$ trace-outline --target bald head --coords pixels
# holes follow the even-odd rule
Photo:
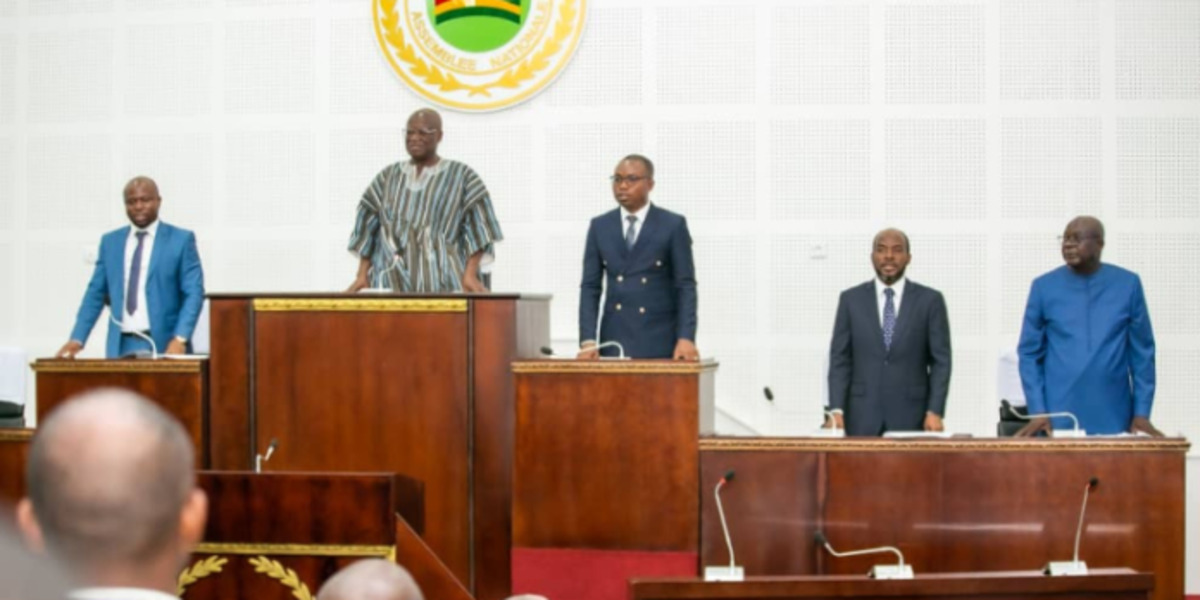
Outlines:
[[[367,559],[355,563],[343,569],[324,583],[317,596],[317,600],[423,600],[423,595],[411,576],[406,570],[390,561],[379,559]]]
[[[912,253],[908,236],[901,230],[894,228],[887,228],[877,233],[875,237],[873,238],[872,247],[873,248],[886,238],[897,237],[903,241],[905,252]]]
[[[124,188],[124,193],[128,194],[132,190],[136,188],[144,188],[153,193],[154,197],[159,195],[158,188],[156,182],[150,177],[138,175],[134,177],[128,182]]]
[[[1070,231],[1076,231],[1092,237],[1103,243],[1105,235],[1103,223],[1097,218],[1085,215],[1076,217],[1069,222],[1067,228]]]
[[[442,129],[442,119],[440,115],[437,111],[430,108],[423,108],[415,111],[409,116],[409,123],[418,120],[427,126],[434,129]]]
[[[1062,238],[1061,253],[1065,263],[1077,273],[1085,275],[1096,272],[1100,266],[1101,257],[1105,242],[1104,226],[1097,218],[1089,216],[1079,216],[1070,221],[1064,231]]]
[[[163,554],[185,554],[191,550],[179,542],[187,505],[196,503],[195,477],[193,452],[189,438],[176,420],[143,397],[125,390],[103,389],[89,392],[63,403],[39,428],[31,447],[27,468],[28,499],[22,508],[36,524],[36,535],[51,554],[85,570],[128,567],[164,561]],[[200,506],[199,526],[202,531],[205,507]]]

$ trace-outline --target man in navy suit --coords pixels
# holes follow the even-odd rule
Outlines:
[[[941,292],[905,279],[904,273],[911,258],[908,237],[900,230],[888,229],[877,234],[873,241],[872,260],[877,278],[845,291],[840,296],[831,345],[828,380],[831,410],[835,424],[853,436],[877,436],[889,431],[942,431],[951,371],[951,345],[946,305]]]
[[[109,325],[105,356],[113,358],[153,349],[143,336],[154,339],[154,349],[165,349],[166,354],[184,354],[189,352],[190,340],[201,310],[204,298],[203,273],[193,232],[158,221],[161,200],[156,183],[148,177],[135,177],[124,188],[125,211],[132,224],[110,232],[102,237],[96,267],[84,295],[70,339],[58,352],[60,358],[73,358],[82,349],[106,304],[114,316]]]
[[[699,360],[699,353],[695,345],[697,322],[697,297],[690,237],[685,217],[650,204],[648,195],[654,186],[654,166],[649,159],[640,155],[629,155],[619,162],[612,178],[613,194],[620,207],[595,218],[590,223],[585,250],[580,298],[579,318],[581,349],[577,358],[586,359],[617,355],[616,347],[597,348],[598,343],[613,341],[620,343],[629,358],[673,358],[679,360]],[[603,319],[598,314],[603,289],[604,294]]]

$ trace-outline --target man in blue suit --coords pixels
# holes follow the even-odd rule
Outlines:
[[[697,296],[690,236],[684,217],[649,203],[649,194],[654,186],[654,166],[649,159],[640,155],[629,155],[619,162],[611,179],[618,208],[595,218],[590,223],[585,250],[580,298],[579,318],[581,349],[577,358],[586,359],[617,355],[617,348],[607,347],[597,350],[597,344],[612,341],[620,343],[629,358],[673,358],[679,360],[699,360],[699,353],[694,343],[697,326]],[[604,294],[603,319],[598,314],[603,290]]]
[[[155,182],[148,177],[135,177],[124,188],[124,201],[127,215],[132,224],[110,232],[102,237],[96,267],[84,295],[70,339],[58,352],[60,358],[74,358],[82,349],[106,304],[114,316],[109,325],[105,356],[113,358],[139,352],[165,349],[166,354],[184,354],[190,351],[189,341],[197,322],[204,298],[203,275],[194,233],[157,220],[161,199]],[[145,337],[155,340],[153,350]],[[115,315],[119,312],[121,316],[118,324]]]

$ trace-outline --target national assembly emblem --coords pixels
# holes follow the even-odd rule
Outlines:
[[[420,95],[442,106],[467,111],[489,111],[509,107],[528,99],[546,88],[568,64],[582,35],[586,10],[586,0],[373,0],[373,20],[380,47],[391,67],[408,86]]]

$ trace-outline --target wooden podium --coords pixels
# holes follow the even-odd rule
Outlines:
[[[710,490],[727,470],[735,469],[738,478],[721,493],[737,560],[749,575],[784,575],[863,574],[887,556],[833,558],[814,542],[814,533],[820,529],[837,551],[890,545],[899,547],[917,573],[1040,569],[1051,560],[1071,560],[1084,487],[1093,476],[1100,482],[1090,495],[1079,555],[1091,568],[1126,567],[1156,576],[1155,600],[1177,600],[1184,595],[1185,440],[1141,438],[1037,439],[756,439],[713,438],[700,441],[701,491]],[[701,565],[727,565],[729,557],[711,493],[702,494]]]
[[[322,583],[339,569],[366,556],[396,560],[409,569],[427,597],[467,600],[471,597],[417,534],[423,520],[420,482],[402,476],[376,473],[336,474],[259,474],[240,472],[200,472],[199,484],[209,496],[210,512],[204,539],[179,577],[179,594],[186,600],[220,600],[235,598],[292,600],[313,598]]]
[[[208,423],[208,359],[173,359],[161,358],[156,360],[37,359],[31,366],[36,376],[36,406],[38,423],[66,399],[88,390],[103,387],[125,388],[145,396],[179,419],[192,440],[198,468],[206,468],[209,464]]]
[[[12,508],[26,494],[25,469],[29,448],[34,431],[33,429],[14,429],[0,428],[0,525],[11,525],[15,518]]]
[[[509,295],[219,294],[210,295],[212,466],[218,469],[248,469],[272,438],[279,441],[268,471],[375,471],[404,473],[424,482],[426,514],[425,539],[467,589],[483,600],[505,598],[509,591],[513,381],[509,365],[518,358],[536,356],[549,341],[549,297]]]
[[[885,598],[889,600],[941,599],[966,600],[974,599],[999,600],[1148,600],[1155,583],[1154,575],[1125,569],[1093,570],[1089,575],[1051,578],[1037,572],[991,572],[918,575],[912,580],[874,580],[863,576],[749,577],[743,582],[706,582],[695,579],[641,579],[630,582],[631,600],[719,599],[762,600],[768,599],[843,600]]]
[[[513,492],[513,593],[538,593],[552,598],[623,597],[627,576],[695,575],[698,548],[699,488],[698,440],[712,430],[715,362],[542,360],[515,362],[512,367],[516,378],[516,435]]]

